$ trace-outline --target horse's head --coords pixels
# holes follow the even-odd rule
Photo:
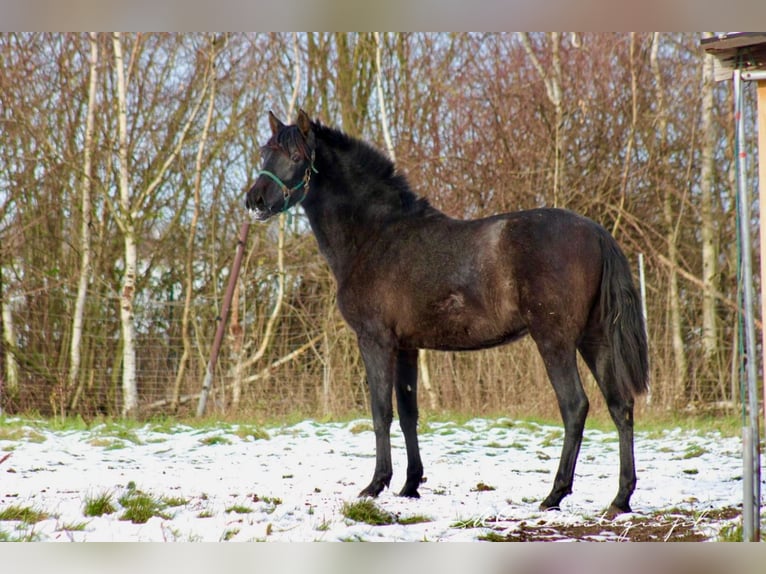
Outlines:
[[[258,172],[256,181],[246,194],[245,204],[255,220],[264,221],[274,215],[285,211],[302,200],[309,192],[311,176],[317,171],[314,165],[315,145],[316,143],[309,116],[301,109],[295,125],[285,125],[270,111],[269,118],[272,135],[262,150],[262,169]]]

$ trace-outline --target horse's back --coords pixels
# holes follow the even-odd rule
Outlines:
[[[503,243],[508,252],[511,268],[519,289],[519,304],[531,329],[560,329],[563,336],[576,336],[584,329],[599,294],[602,272],[602,243],[611,239],[606,231],[594,221],[566,210],[542,208],[508,214]]]

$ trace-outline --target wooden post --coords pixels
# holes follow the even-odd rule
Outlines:
[[[196,414],[198,418],[204,415],[209,394],[212,388],[215,368],[224,334],[229,311],[240,269],[246,245],[249,228],[249,222],[243,222],[240,228],[235,257],[230,274],[227,289],[225,293],[221,311],[207,368],[200,395]]]
[[[763,369],[766,370],[766,251],[766,231],[763,226],[766,221],[766,80],[758,80],[757,85],[757,113],[758,147],[759,205],[760,229],[760,257],[761,291],[762,337]],[[764,428],[766,428],[766,384],[763,385],[764,401],[763,405],[764,413]]]

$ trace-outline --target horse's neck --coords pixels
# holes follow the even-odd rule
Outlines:
[[[304,207],[321,252],[329,264],[337,280],[341,281],[346,276],[363,246],[397,215],[395,209],[388,213],[381,205],[366,198],[359,198],[354,202],[354,189],[349,181],[334,181],[311,190],[316,199],[310,202],[304,202]],[[346,202],[351,198],[352,204]],[[333,189],[327,189],[330,184]]]
[[[326,218],[305,206],[309,221],[320,251],[328,263],[336,279],[339,280],[346,275],[348,268],[358,249],[354,242],[354,238],[344,226],[334,218]]]
[[[354,216],[350,217],[341,210],[335,212],[333,204],[304,205],[310,224],[316,238],[320,251],[329,264],[336,279],[340,282],[348,273],[363,245],[372,236],[377,233],[373,222],[365,221],[364,213],[354,212]]]

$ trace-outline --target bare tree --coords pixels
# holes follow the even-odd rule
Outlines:
[[[123,236],[124,248],[124,268],[120,299],[120,305],[123,341],[122,390],[123,394],[122,411],[123,416],[134,415],[138,406],[138,396],[136,370],[136,336],[134,310],[138,259],[138,244],[137,223],[148,199],[160,185],[186,142],[186,137],[201,107],[210,83],[210,69],[203,77],[203,86],[186,119],[178,130],[175,143],[170,150],[163,150],[166,154],[165,159],[157,168],[153,178],[149,179],[142,189],[132,191],[129,181],[130,164],[128,158],[127,89],[121,34],[113,33],[114,63],[117,83],[116,92],[118,108],[119,174],[119,203],[110,205]],[[127,66],[130,71],[135,64],[133,56]],[[138,40],[134,46],[134,57],[138,49]]]
[[[258,347],[254,354],[243,362],[239,360],[235,361],[235,374],[232,395],[232,407],[237,408],[240,402],[242,391],[243,376],[244,370],[261,361],[273,339],[275,325],[280,317],[285,297],[286,276],[284,260],[284,256],[286,229],[286,216],[283,212],[278,219],[277,270],[277,286],[275,302],[268,319]],[[294,56],[293,71],[293,88],[287,112],[288,117],[292,118],[296,106],[302,78],[300,53],[297,33],[293,33],[293,52]]]
[[[181,325],[181,334],[183,350],[176,375],[171,402],[171,409],[175,411],[178,407],[181,387],[185,375],[187,364],[191,357],[192,349],[192,343],[190,331],[190,319],[192,308],[192,298],[194,290],[194,264],[197,256],[195,245],[198,224],[202,205],[201,190],[202,185],[203,157],[214,114],[217,83],[216,79],[215,62],[218,54],[224,46],[219,45],[226,42],[226,38],[219,39],[212,35],[209,41],[208,51],[210,83],[209,101],[205,121],[197,145],[194,172],[193,205],[193,213],[189,224],[186,245],[184,284],[184,302]]]
[[[645,253],[655,407],[729,397],[736,309],[734,198],[726,181],[734,160],[727,90],[715,88],[712,101],[698,34],[607,34],[381,33],[241,34],[219,35],[139,34],[97,35],[98,66],[92,71],[92,37],[87,34],[11,34],[0,34],[0,268],[6,411],[119,415],[135,382],[139,408],[182,409],[203,374],[232,252],[232,235],[242,222],[242,191],[256,173],[267,105],[283,114],[298,103],[317,118],[388,150],[414,190],[454,217],[473,217],[555,203],[587,215],[614,230],[629,259]],[[282,225],[252,227],[249,250],[219,367],[224,382],[218,404],[230,410],[232,394],[247,413],[337,413],[364,406],[367,392],[355,343],[334,305],[334,283],[298,210]],[[452,410],[552,413],[549,389],[531,384],[545,369],[520,347],[476,353],[430,353],[428,362],[438,406]],[[135,379],[122,379],[132,370],[122,306],[132,312]],[[285,82],[301,61],[299,100]]]
[[[669,317],[674,363],[674,375],[670,386],[672,403],[679,403],[682,399],[682,394],[685,388],[687,369],[686,353],[682,333],[682,317],[678,273],[678,225],[673,202],[673,194],[667,182],[663,182],[663,216],[666,229],[666,236],[668,259],[670,263],[669,274],[669,291],[668,295]],[[650,63],[654,79],[655,92],[657,103],[657,145],[658,153],[656,161],[660,164],[662,171],[668,171],[668,153],[667,149],[669,114],[666,101],[666,92],[659,61],[660,33],[654,33],[650,55]]]
[[[92,31],[89,35],[90,56],[89,63],[89,81],[85,136],[83,148],[83,169],[80,187],[82,196],[81,206],[82,212],[80,243],[80,253],[81,257],[79,277],[72,326],[70,360],[68,382],[69,389],[67,394],[74,393],[71,399],[71,408],[76,409],[85,380],[80,378],[81,348],[87,292],[91,273],[91,196],[93,165],[92,159],[94,142],[93,134],[96,105],[96,89],[98,78],[98,49],[97,34]]]
[[[527,33],[518,33],[521,41],[533,65],[543,80],[548,98],[554,108],[554,165],[552,206],[557,207],[560,203],[560,192],[564,179],[564,169],[563,156],[564,150],[563,133],[565,114],[562,93],[562,73],[560,53],[560,47],[561,41],[559,32],[550,32],[551,62],[549,71],[545,68],[537,56]]]

